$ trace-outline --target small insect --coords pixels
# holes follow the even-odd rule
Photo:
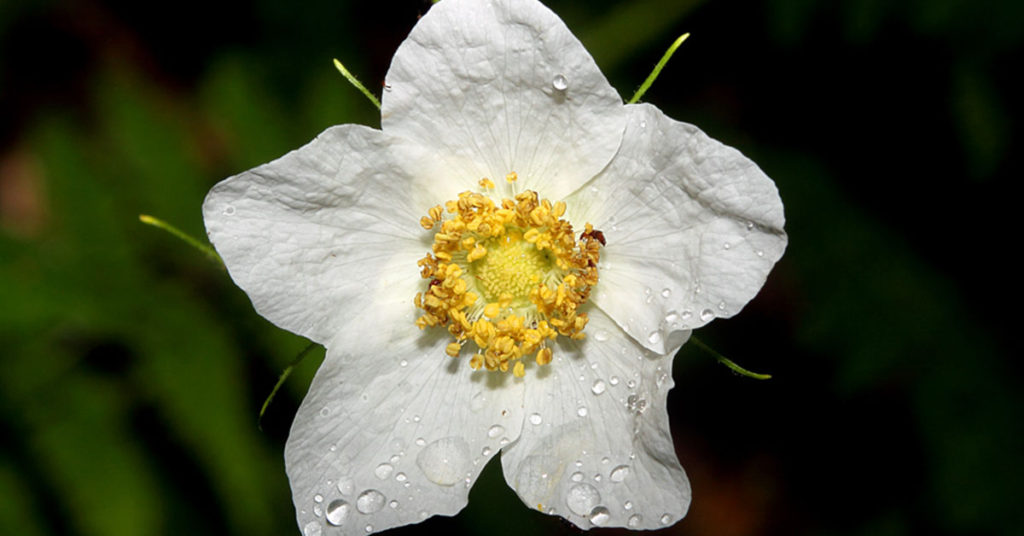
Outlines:
[[[606,246],[606,240],[602,231],[596,229],[590,230],[592,231],[587,231],[581,234],[581,238],[589,238],[596,239],[602,246]]]

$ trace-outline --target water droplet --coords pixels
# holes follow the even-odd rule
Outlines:
[[[640,414],[644,412],[646,408],[646,400],[642,398],[635,394],[631,394],[627,399],[627,407],[630,411],[635,413]]]
[[[358,497],[356,503],[356,507],[358,511],[364,514],[368,514],[376,512],[382,509],[385,502],[385,496],[380,492],[372,488],[361,493]]]
[[[731,248],[731,244],[729,243],[724,243],[723,245],[723,249],[728,250],[732,249]]]
[[[415,438],[415,443],[417,446],[421,446],[421,447],[426,445],[426,442],[424,438],[420,437],[416,439]]]
[[[577,415],[580,417],[586,417],[588,413],[588,409],[585,406],[581,406],[577,408]]]
[[[325,417],[329,416],[330,412],[330,409],[327,407],[325,407],[321,409],[320,414],[321,416]]]
[[[648,123],[644,120],[643,120],[640,122],[640,126],[642,129],[646,128],[647,124]]]
[[[485,393],[482,391],[474,395],[471,399],[470,403],[470,407],[472,411],[477,412],[484,408],[486,405],[487,398]]]
[[[567,495],[566,504],[573,513],[582,516],[588,515],[600,502],[600,495],[597,489],[588,484],[577,484],[570,489]]]
[[[720,301],[718,305],[718,308],[721,310],[725,310],[726,306],[726,304],[724,301]]]
[[[747,230],[753,230],[753,229],[755,225],[753,222],[749,221],[748,221],[746,225]]]
[[[672,517],[671,515],[666,513],[661,516],[660,521],[662,525],[667,525],[672,521]]]
[[[305,536],[320,536],[322,530],[319,522],[315,521],[311,521],[305,525],[303,531]]]
[[[336,499],[328,504],[326,514],[326,519],[328,523],[334,526],[338,526],[344,523],[351,509],[349,503],[340,499]]]
[[[638,514],[634,514],[629,517],[627,524],[630,528],[635,528],[639,526],[643,518]]]
[[[235,214],[236,210],[232,205],[228,205],[224,208],[223,213],[224,215],[231,216]]]
[[[316,494],[313,499],[315,501],[313,502],[319,503],[323,502],[324,499],[322,495],[318,494]]]
[[[620,381],[618,377],[614,375],[610,377],[609,381],[612,386],[614,386],[618,385],[619,381]]]
[[[339,492],[344,495],[350,495],[354,490],[354,481],[350,478],[343,478],[338,481],[337,487]]]
[[[323,509],[321,505],[318,504],[313,506],[313,512],[316,517],[321,517],[323,514]]]
[[[762,257],[764,256],[764,252],[762,250],[758,250],[757,249],[756,254],[758,257]]]
[[[599,395],[605,392],[606,388],[606,385],[604,381],[598,378],[593,384],[591,390],[594,395]]]
[[[681,314],[680,316],[683,321],[689,320],[692,316],[692,312],[688,310],[684,310]]]
[[[506,437],[502,437],[499,441],[499,444],[503,446],[508,444],[510,441],[510,439]]]
[[[397,464],[400,459],[401,456],[398,454],[396,454],[392,456],[389,460],[392,464]]]
[[[714,314],[712,310],[708,309],[705,309],[700,312],[700,317],[702,321],[708,321],[714,318]]]
[[[636,382],[633,380],[628,380],[627,383],[627,387],[630,389],[635,389],[636,385]]]
[[[486,446],[482,448],[481,452],[481,456],[485,457],[490,456],[490,455],[492,451],[490,447]]]
[[[392,474],[393,470],[393,466],[386,463],[382,463],[375,468],[374,473],[377,478],[381,480],[385,480]]]
[[[670,325],[675,325],[679,320],[679,315],[674,312],[669,312],[665,317],[665,322]]]
[[[566,90],[568,86],[568,80],[563,74],[559,73],[552,78],[552,85],[554,89],[561,92]]]
[[[395,480],[399,482],[404,482],[407,480],[407,476],[404,472],[400,472],[395,475]]]
[[[388,505],[391,509],[396,509],[399,505],[399,504],[397,500],[393,500],[389,502]]]
[[[601,461],[603,463],[601,464],[606,464],[610,463],[610,458],[606,457],[603,457]]]
[[[608,340],[611,334],[606,330],[600,329],[594,333],[594,339],[599,342],[604,342]]]
[[[573,482],[580,482],[582,481],[584,477],[583,473],[577,471],[572,474],[570,478]]]
[[[623,506],[625,508],[623,509],[630,510],[633,508],[633,503],[631,502],[632,501],[626,500]]]
[[[412,419],[414,421],[412,422],[419,423],[421,420],[421,416],[417,415],[414,415]]]
[[[653,331],[648,335],[648,339],[651,344],[658,344],[661,342],[662,338],[660,331]]]
[[[536,425],[537,425],[541,424],[543,419],[542,419],[541,415],[537,413],[534,413],[529,416],[529,420],[531,424]]]
[[[621,465],[616,467],[609,473],[609,477],[612,482],[622,482],[628,475],[630,470],[628,465]]]
[[[371,524],[367,524],[364,528],[365,532],[368,534],[373,532],[373,527]]]
[[[462,479],[462,475],[468,472],[471,464],[469,447],[465,440],[459,437],[452,436],[440,439],[429,444],[418,454],[416,462],[427,478],[434,483],[444,486],[451,486]]]
[[[666,299],[670,297],[671,295],[671,290],[668,288],[663,288],[661,292],[661,296]]]
[[[488,429],[487,434],[489,438],[495,438],[502,434],[505,430],[503,426],[499,425],[493,425]]]
[[[400,361],[400,367],[405,367],[408,365],[408,361],[404,359]]]
[[[593,478],[596,482],[601,482],[602,478],[603,478],[601,474],[595,474]]]
[[[591,523],[597,526],[601,526],[605,524],[609,521],[611,516],[609,511],[606,507],[598,506],[590,511],[589,519]]]

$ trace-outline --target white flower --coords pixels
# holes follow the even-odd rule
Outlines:
[[[690,485],[675,455],[665,409],[673,356],[695,327],[736,313],[754,296],[786,246],[783,211],[775,186],[748,158],[648,105],[625,105],[582,46],[555,14],[533,0],[446,0],[432,7],[397,51],[386,79],[380,130],[354,125],[333,126],[301,149],[215,185],[203,205],[208,232],[235,282],[248,293],[257,311],[277,325],[325,345],[328,352],[295,419],[285,453],[299,524],[306,534],[352,534],[376,531],[460,511],[480,470],[499,450],[505,477],[528,507],[559,515],[584,528],[599,525],[652,529],[672,524],[685,515],[690,502]],[[488,217],[506,219],[512,247],[494,237],[493,226],[446,236],[474,214],[435,209],[465,192],[498,203]],[[534,201],[533,192],[552,203],[541,207],[537,224],[499,210],[502,198]],[[544,311],[520,290],[542,284],[571,304]],[[481,320],[498,334],[480,341],[472,322]],[[425,293],[437,285],[447,297],[428,306]],[[569,246],[544,249],[538,235]],[[511,315],[524,319],[525,325],[500,324]],[[450,328],[427,326],[430,314]],[[555,330],[556,317],[572,325]],[[457,327],[462,314],[470,327]]]

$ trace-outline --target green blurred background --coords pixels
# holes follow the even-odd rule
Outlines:
[[[694,502],[689,517],[664,532],[685,535],[1023,535],[1024,413],[1016,301],[1020,296],[1018,197],[1008,192],[1020,175],[1024,3],[1014,0],[815,0],[598,0],[549,3],[589,48],[620,94],[629,97],[670,42],[683,31],[693,33],[644,100],[746,152],[777,182],[786,206],[790,247],[761,293],[739,316],[700,331],[703,340],[751,369],[776,374],[768,383],[738,377],[690,345],[677,358],[670,412],[677,450],[693,482]],[[3,0],[0,11],[0,535],[297,534],[281,453],[291,420],[323,351],[300,364],[257,430],[257,411],[283,368],[308,343],[261,320],[222,269],[168,234],[138,223],[138,213],[152,214],[202,238],[201,201],[214,182],[294,149],[333,123],[380,124],[375,109],[337,74],[329,60],[339,57],[378,94],[392,53],[430,2],[177,2]],[[568,524],[522,507],[491,463],[462,514],[396,530],[407,535],[426,530],[495,535],[575,533]]]

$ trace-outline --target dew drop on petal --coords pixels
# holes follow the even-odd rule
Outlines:
[[[568,87],[568,80],[563,74],[559,73],[553,77],[552,82],[552,86],[555,90],[560,91],[565,91]]]
[[[663,288],[661,292],[661,296],[666,299],[670,297],[671,295],[671,290],[668,288]]]
[[[424,438],[420,437],[416,439],[415,438],[415,443],[417,446],[421,446],[421,447],[426,445],[426,442]]]
[[[437,440],[424,447],[417,456],[416,463],[430,481],[443,486],[452,486],[461,480],[464,474],[468,472],[471,464],[469,447],[466,441],[459,437],[452,436]]]
[[[606,330],[600,329],[594,333],[594,339],[599,342],[604,342],[608,340],[611,334]]]
[[[586,516],[597,506],[601,499],[598,490],[589,484],[578,484],[570,488],[566,499],[566,503],[570,510],[574,513],[581,516]]]
[[[688,310],[684,310],[681,314],[681,319],[685,321],[690,319],[692,316],[692,312]]]
[[[397,500],[393,500],[389,502],[388,505],[391,509],[397,509],[399,505],[399,504]]]
[[[625,465],[621,465],[614,468],[609,474],[609,479],[613,482],[622,482],[628,476],[629,472],[629,466]]]
[[[226,205],[223,211],[223,214],[227,216],[231,216],[235,214],[236,210],[232,205]]]
[[[313,514],[317,517],[321,517],[323,514],[323,510],[322,505],[318,504],[313,506]]]
[[[587,416],[588,412],[588,410],[585,406],[581,406],[577,408],[577,414],[579,417],[583,417]]]
[[[631,502],[632,501],[626,500],[623,506],[625,508],[623,509],[630,510],[633,508],[633,503]]]
[[[603,506],[598,506],[590,511],[589,519],[591,523],[597,526],[603,526],[608,522],[611,516],[609,510]]]
[[[492,451],[490,447],[486,446],[482,448],[481,452],[481,456],[485,457],[490,456],[490,455]]]
[[[613,375],[609,379],[610,385],[614,386],[618,385],[619,381],[620,381],[618,377]]]
[[[648,339],[651,344],[658,344],[661,342],[662,338],[660,331],[653,331],[648,335]]]
[[[639,526],[642,520],[641,516],[639,514],[635,514],[630,516],[627,522],[627,525],[632,528],[635,528]]]
[[[485,393],[482,391],[476,394],[471,398],[470,403],[470,409],[475,412],[479,411],[486,406],[487,398]]]
[[[375,513],[383,508],[385,501],[384,495],[380,492],[372,488],[361,493],[356,500],[356,507],[359,512],[366,514]]]
[[[395,480],[399,482],[404,482],[407,480],[407,476],[404,472],[400,472],[395,475]]]
[[[591,390],[594,395],[599,395],[605,392],[606,388],[606,385],[604,381],[598,378],[594,383]]]
[[[392,474],[393,470],[393,466],[389,464],[385,463],[381,463],[375,468],[374,473],[377,478],[381,480],[385,480]]]
[[[326,512],[326,519],[328,523],[334,526],[342,525],[348,516],[350,509],[350,505],[345,501],[337,498],[328,504]]]
[[[487,434],[489,438],[496,438],[502,434],[505,430],[503,426],[499,425],[492,425],[488,430]]]
[[[373,532],[373,526],[369,524],[368,524],[364,527],[364,531],[368,534]]]
[[[405,367],[408,365],[408,361],[404,359],[399,362],[400,367]]]
[[[718,305],[718,308],[721,310],[725,310],[726,306],[726,304],[724,301],[720,301]]]
[[[322,495],[318,494],[316,494],[313,499],[315,501],[313,502],[319,503],[323,502],[324,499]]]
[[[321,536],[321,527],[319,522],[315,521],[311,521],[305,525],[303,530],[304,536]]]
[[[661,516],[660,521],[662,525],[666,525],[670,524],[672,520],[672,516],[671,515],[666,513]]]
[[[748,231],[753,229],[755,225],[753,222],[749,221],[748,221],[746,225],[746,228]]]
[[[582,481],[584,477],[583,473],[577,471],[572,474],[570,478],[572,482],[580,482]]]
[[[707,321],[711,320],[714,316],[714,314],[712,310],[708,309],[703,309],[700,314],[700,317],[702,321]]]
[[[354,483],[351,478],[341,478],[338,482],[337,487],[339,492],[344,495],[350,495],[354,490]]]
[[[724,243],[723,245],[723,249],[728,250],[732,249],[731,248],[731,244],[729,243]]]
[[[541,424],[543,419],[542,419],[541,415],[537,413],[534,413],[529,416],[529,420],[531,424],[535,425],[539,425]]]

